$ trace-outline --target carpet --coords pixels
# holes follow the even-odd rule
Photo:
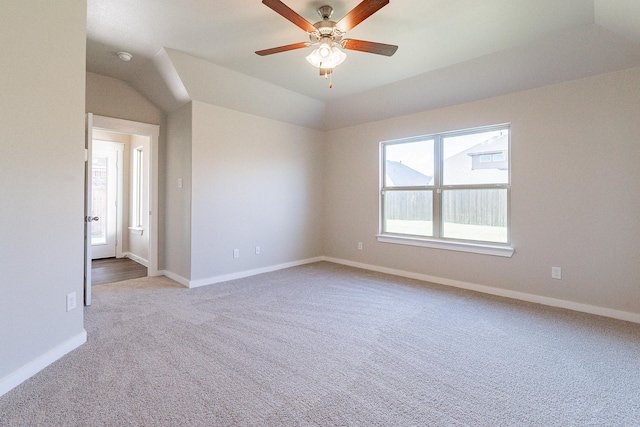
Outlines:
[[[88,342],[0,398],[0,426],[511,426],[640,425],[640,325],[361,270],[322,262],[189,290],[164,277],[137,279],[95,287],[92,306],[84,309]]]

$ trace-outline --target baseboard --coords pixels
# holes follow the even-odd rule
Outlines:
[[[640,314],[628,312],[563,300],[515,291],[497,288],[466,282],[459,281],[433,276],[399,270],[367,264],[329,257],[321,257],[326,261],[377,272],[429,282],[503,297],[555,307],[627,321],[636,323],[640,323]]]
[[[190,280],[168,270],[159,270],[158,273],[160,275],[165,276],[170,279],[188,288],[189,288]]]
[[[0,380],[0,396],[5,394],[20,384],[33,376],[57,360],[84,344],[87,340],[87,334],[85,329],[83,331],[70,339],[62,343],[6,377]]]
[[[312,263],[322,261],[325,257],[316,257],[314,258],[306,259],[255,269],[206,278],[190,281],[189,286],[190,288],[194,288],[243,278],[293,267]]]
[[[148,260],[145,259],[129,252],[125,252],[123,256],[134,261],[148,268]]]
[[[321,261],[325,261],[382,273],[424,281],[508,298],[591,314],[597,315],[640,324],[640,314],[612,309],[542,296],[455,280],[400,270],[325,256],[318,257],[250,270],[191,281],[167,270],[158,272],[188,288],[194,288],[237,279],[297,266]]]

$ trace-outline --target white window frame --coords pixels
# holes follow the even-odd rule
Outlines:
[[[510,124],[501,124],[462,130],[381,142],[380,151],[379,232],[376,237],[379,242],[466,252],[506,257],[513,257],[514,249],[511,245],[511,133]],[[507,193],[507,243],[500,243],[446,238],[442,237],[441,202],[442,198],[442,191],[452,189],[505,189]],[[443,165],[442,144],[444,138],[498,130],[509,130],[507,158],[509,169],[508,182],[504,184],[472,185],[443,185],[442,181],[443,173]],[[386,161],[386,146],[413,142],[433,139],[434,143],[434,184],[430,186],[408,187],[385,187]],[[385,210],[384,202],[385,192],[390,191],[431,191],[433,196],[433,236],[428,237],[384,232],[385,220],[384,216]]]
[[[143,223],[144,183],[144,150],[142,145],[133,149],[132,170],[132,217],[133,229],[142,229]]]

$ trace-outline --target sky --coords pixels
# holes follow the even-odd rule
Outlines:
[[[386,146],[387,160],[400,162],[426,175],[434,176],[434,142],[433,138],[425,137],[425,139],[417,139],[409,143],[395,144]],[[508,131],[502,128],[501,130],[470,134],[461,135],[444,138],[444,159],[447,159],[471,147]]]

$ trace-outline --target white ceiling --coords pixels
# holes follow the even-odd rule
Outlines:
[[[260,58],[254,51],[309,40],[305,32],[256,0],[88,0],[87,70],[126,81],[166,111],[176,108],[178,104],[162,86],[162,79],[153,58],[165,48],[182,52],[325,103],[330,109],[353,108],[385,95],[393,103],[394,93],[402,94],[406,103],[422,109],[449,104],[640,65],[640,0],[394,0],[352,30],[347,37],[398,45],[399,49],[393,58],[347,50],[347,59],[333,74],[333,88],[304,60],[311,47]],[[334,9],[333,20],[337,21],[361,1],[357,0],[284,0],[287,5],[313,23],[320,19],[316,11],[319,6],[329,3]],[[133,53],[133,60],[127,64],[119,60],[115,53],[122,50]],[[481,86],[466,97],[459,93],[461,87],[468,93],[470,82]],[[425,104],[424,98],[440,99],[437,103]],[[422,89],[419,99],[415,95],[416,86]],[[479,80],[479,71],[490,74]]]

